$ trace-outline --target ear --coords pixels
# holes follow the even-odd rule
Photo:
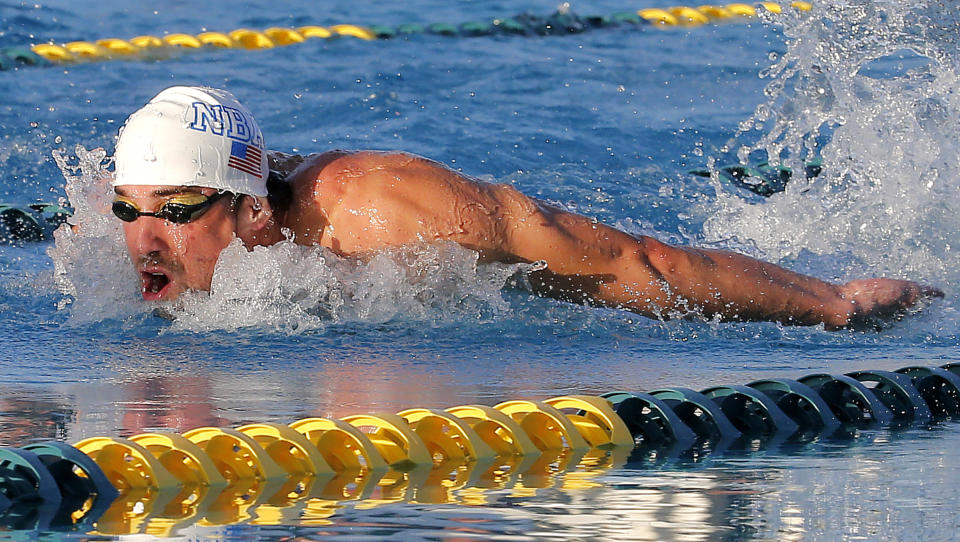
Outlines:
[[[251,249],[255,246],[272,244],[273,233],[277,226],[272,209],[266,197],[260,197],[245,195],[239,199],[237,206],[237,220],[236,233],[247,248]]]

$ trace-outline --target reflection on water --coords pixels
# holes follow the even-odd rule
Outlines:
[[[0,446],[21,445],[33,439],[55,439],[62,440],[66,438],[69,421],[74,415],[74,408],[69,406],[67,401],[38,394],[32,389],[0,386]]]

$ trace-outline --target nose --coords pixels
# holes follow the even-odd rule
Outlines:
[[[169,237],[167,229],[164,225],[163,220],[153,217],[140,217],[132,223],[125,224],[128,243],[133,252],[137,255],[144,255],[154,253],[162,253],[169,249]]]

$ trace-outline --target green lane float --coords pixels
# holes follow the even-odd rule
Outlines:
[[[637,443],[660,443],[669,442],[684,448],[692,447],[697,439],[697,434],[687,426],[667,403],[647,393],[613,392],[600,396],[611,403],[616,413],[623,421]]]
[[[668,405],[678,416],[683,423],[697,434],[700,439],[727,443],[731,443],[739,439],[742,435],[741,431],[731,422],[718,404],[700,392],[681,387],[652,390],[650,395]]]
[[[754,17],[761,11],[779,15],[785,8],[776,2],[761,2],[754,5],[735,3],[723,5],[681,6],[641,9],[637,11],[616,13],[609,16],[579,16],[565,9],[546,17],[527,14],[484,21],[470,21],[458,24],[440,22],[429,24],[402,24],[398,26],[340,24],[327,27],[317,26],[303,26],[296,28],[273,27],[261,30],[242,28],[227,32],[203,32],[199,34],[170,33],[161,37],[145,35],[129,39],[109,38],[92,41],[73,41],[61,44],[41,43],[30,46],[0,49],[0,71],[7,71],[29,66],[61,65],[82,62],[137,58],[156,60],[171,57],[177,51],[217,48],[248,49],[268,49],[299,44],[311,39],[329,39],[348,37],[364,40],[380,40],[424,34],[451,37],[478,37],[495,35],[538,36],[575,34],[595,29],[613,27],[626,24],[667,27],[687,27]],[[808,2],[794,1],[789,3],[790,8],[799,11],[809,11],[813,6]]]
[[[772,165],[767,162],[762,162],[755,166],[733,165],[721,166],[713,170],[701,168],[688,171],[689,174],[704,177],[710,177],[715,174],[722,180],[729,182],[736,187],[744,189],[764,197],[768,197],[784,191],[793,177],[793,169],[780,165]],[[821,159],[817,159],[804,164],[804,175],[807,180],[812,179],[821,174],[823,165]]]
[[[893,420],[894,414],[878,397],[859,381],[846,375],[815,374],[806,376],[797,380],[813,389],[829,406],[838,419],[844,424],[863,425],[872,423],[883,424],[889,423]]]
[[[36,455],[54,478],[62,497],[67,498],[85,500],[92,494],[103,500],[110,501],[120,495],[115,487],[88,455],[81,452],[75,447],[59,441],[48,441],[28,445],[21,448]]]
[[[36,203],[23,206],[17,206],[0,203],[0,245],[26,241],[39,241],[52,239],[53,231],[67,220],[72,215],[70,211],[56,204],[48,203]]]
[[[776,437],[789,437],[798,431],[800,426],[784,413],[774,402],[771,398],[761,391],[747,386],[734,385],[730,386],[717,386],[708,388],[702,392],[706,397],[716,402],[727,417],[745,435],[768,435]]]
[[[792,419],[798,421],[800,426],[822,434],[828,435],[840,427],[840,422],[833,413],[829,406],[817,392],[809,386],[798,381],[781,378],[759,380],[751,383],[747,386],[761,391],[772,399],[778,407]]]
[[[57,507],[61,502],[61,494],[51,472],[46,467],[36,454],[28,450],[18,448],[4,447],[0,449],[0,478],[5,489],[4,494],[13,502],[34,502]]]
[[[936,416],[960,416],[960,376],[942,367],[935,368],[921,367],[904,367],[895,372],[906,375],[912,379],[916,387]]]
[[[685,453],[693,457],[728,449],[770,448],[784,442],[857,438],[857,428],[918,425],[960,417],[960,363],[937,367],[908,366],[894,371],[857,371],[845,375],[813,374],[796,379],[768,378],[741,385],[713,386],[699,392],[681,386],[644,392],[613,391],[602,396],[570,395],[540,400],[511,400],[494,406],[466,405],[446,409],[412,408],[396,413],[357,414],[340,419],[306,418],[289,424],[255,423],[234,428],[200,427],[181,434],[154,431],[123,438],[101,436],[84,439],[73,445],[52,441],[0,449],[0,527],[8,529],[86,531],[106,535],[141,533],[166,536],[189,524],[220,525],[244,521],[269,525],[324,521],[346,500],[364,500],[366,505],[402,501],[453,502],[457,491],[464,491],[464,501],[474,502],[484,490],[547,486],[553,477],[568,476],[562,487],[574,487],[600,472],[629,462],[668,461]]]

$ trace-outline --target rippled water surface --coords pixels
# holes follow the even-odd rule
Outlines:
[[[474,254],[454,246],[413,247],[361,264],[286,245],[249,253],[229,248],[220,260],[217,295],[191,296],[171,323],[140,302],[115,221],[90,216],[84,236],[0,249],[0,444],[18,446],[42,437],[76,441],[86,437],[330,416],[622,390],[638,391],[673,385],[695,388],[812,373],[939,365],[960,359],[957,309],[960,99],[957,10],[938,2],[883,2],[819,1],[812,12],[691,28],[620,27],[560,36],[454,38],[432,35],[373,42],[344,38],[261,51],[217,50],[178,53],[165,60],[138,59],[0,72],[0,203],[66,199],[68,179],[76,207],[97,201],[90,174],[102,167],[124,118],[167,85],[200,84],[229,88],[257,115],[270,148],[302,154],[336,148],[398,149],[425,155],[487,181],[509,183],[529,194],[623,228],[681,244],[731,248],[836,282],[878,274],[935,283],[947,296],[922,312],[879,332],[832,332],[762,323],[658,322],[618,311],[581,307],[533,297],[522,286],[522,268],[476,265]],[[325,537],[344,535],[382,539],[640,539],[644,540],[949,539],[956,531],[958,424],[948,421],[931,427],[866,430],[851,438],[694,456],[665,453],[542,465],[522,476],[467,473],[421,484],[415,472],[392,487],[382,484],[364,499],[322,496],[285,507],[264,501],[238,506],[231,520],[184,520],[166,533],[200,538]],[[153,8],[110,0],[94,3],[0,3],[0,47],[165,33],[332,24],[459,23],[527,12],[547,16],[558,6],[547,2],[295,3],[204,4],[186,1]],[[819,156],[824,162],[819,178],[792,180],[784,193],[763,199],[720,180],[690,176],[687,169],[770,159],[796,168]],[[652,4],[603,1],[572,4],[578,14],[610,14]],[[97,527],[105,534],[163,531],[108,516]],[[63,151],[63,172],[52,153]]]

